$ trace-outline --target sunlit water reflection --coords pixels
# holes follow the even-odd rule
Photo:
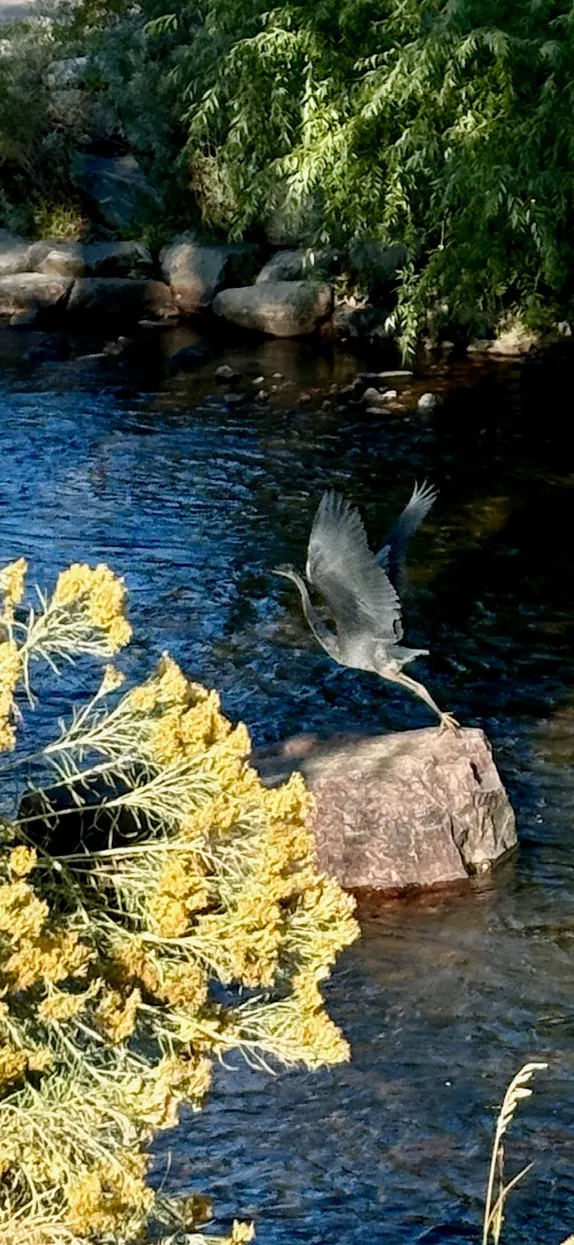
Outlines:
[[[134,366],[64,363],[32,368],[21,361],[25,338],[7,333],[0,339],[0,555],[4,561],[25,554],[44,586],[69,561],[105,559],[128,580],[136,639],[125,662],[140,677],[167,646],[192,675],[220,688],[228,714],[245,718],[258,743],[301,731],[381,730],[430,724],[424,706],[372,678],[334,669],[303,627],[297,595],[270,570],[287,559],[301,565],[312,514],[323,488],[334,485],[360,504],[376,543],[417,479],[430,478],[441,496],[412,548],[407,642],[431,648],[432,658],[418,667],[439,701],[466,723],[485,726],[518,814],[521,852],[479,891],[393,905],[365,916],[364,938],[343,957],[328,988],[330,1007],[354,1045],[351,1065],[319,1073],[256,1074],[234,1058],[232,1071],[220,1069],[208,1107],[159,1145],[158,1168],[173,1188],[204,1190],[215,1202],[218,1229],[235,1217],[254,1217],[260,1239],[270,1245],[355,1245],[476,1240],[494,1112],[509,1078],[528,1057],[546,1058],[551,1066],[516,1120],[508,1147],[509,1170],[534,1157],[536,1166],[509,1204],[508,1241],[553,1244],[574,1230],[574,997],[572,989],[574,926],[574,554],[574,425],[563,403],[572,365],[568,357],[500,368],[473,379],[466,367],[442,409],[431,415],[367,415],[344,401],[322,409],[322,393],[351,379],[358,365],[350,358],[317,357],[310,346],[276,342],[230,350],[224,359],[244,371],[247,392],[260,375],[277,387],[269,404],[225,405],[209,364],[195,376],[166,379],[152,350]],[[310,405],[297,404],[301,389],[321,390]],[[52,685],[44,716],[62,709]]]

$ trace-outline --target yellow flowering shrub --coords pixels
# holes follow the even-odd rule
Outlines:
[[[352,902],[333,881],[318,874],[307,821],[311,800],[299,774],[279,789],[266,790],[249,761],[251,743],[246,726],[225,720],[217,693],[189,680],[167,653],[142,686],[123,689],[123,674],[109,661],[130,638],[124,584],[105,566],[74,565],[61,573],[51,598],[40,595],[41,609],[26,613],[23,603],[27,567],[23,558],[0,571],[0,767],[6,775],[6,808],[0,812],[0,1245],[131,1242],[142,1235],[150,1218],[196,1230],[207,1204],[198,1196],[182,1199],[178,1208],[147,1185],[147,1149],[157,1131],[176,1126],[182,1104],[199,1110],[211,1083],[212,1061],[237,1048],[254,1064],[275,1060],[312,1068],[348,1058],[345,1039],[326,1013],[320,987],[339,951],[357,935]],[[60,726],[60,736],[34,753],[35,788],[14,805],[15,780],[22,773],[17,724],[34,705],[34,662],[44,659],[52,666],[81,654],[108,661],[93,697]],[[235,1245],[252,1239],[252,1225],[235,1223],[229,1241]]]

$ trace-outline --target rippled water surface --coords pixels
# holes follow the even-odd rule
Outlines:
[[[518,815],[521,849],[484,888],[392,905],[365,914],[363,939],[342,957],[328,990],[331,1010],[353,1042],[352,1064],[320,1073],[256,1074],[237,1060],[217,1074],[215,1090],[203,1115],[187,1118],[171,1145],[170,1186],[204,1191],[214,1198],[218,1230],[235,1217],[254,1217],[260,1241],[273,1245],[361,1245],[476,1241],[494,1114],[508,1080],[527,1057],[548,1059],[549,1067],[516,1120],[508,1144],[508,1171],[533,1158],[536,1166],[509,1203],[507,1241],[556,1245],[574,1229],[574,739],[574,430],[569,399],[572,356],[482,370],[462,365],[440,411],[369,416],[329,390],[346,384],[361,365],[349,357],[317,356],[309,345],[271,342],[227,351],[225,359],[244,373],[240,388],[252,395],[264,383],[273,395],[268,403],[226,404],[210,363],[194,375],[167,378],[159,356],[184,341],[164,336],[132,364],[114,360],[32,365],[22,359],[32,340],[6,331],[0,338],[0,558],[27,555],[42,585],[69,561],[105,559],[128,580],[136,636],[129,660],[140,676],[167,646],[194,676],[221,688],[227,713],[245,718],[257,743],[304,731],[401,729],[430,723],[424,706],[374,679],[333,668],[305,630],[295,592],[270,569],[284,560],[302,564],[311,517],[323,488],[333,485],[360,504],[375,543],[410,492],[413,479],[427,477],[440,488],[440,499],[412,547],[406,642],[430,648],[432,657],[418,667],[439,701],[464,721],[487,729]],[[167,1166],[168,1140],[158,1150],[158,1172]]]

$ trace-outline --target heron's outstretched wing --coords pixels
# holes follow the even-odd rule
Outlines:
[[[358,511],[336,492],[329,492],[324,494],[316,514],[309,541],[306,575],[309,581],[322,593],[330,608],[340,637],[363,634],[366,629],[380,639],[398,640],[402,637],[401,610],[399,598],[387,575],[369,548],[366,533]]]
[[[387,537],[384,545],[377,555],[377,561],[384,568],[397,591],[400,589],[400,578],[405,559],[409,540],[425,518],[437,497],[437,490],[425,483],[421,486],[415,485],[410,500],[400,515]]]

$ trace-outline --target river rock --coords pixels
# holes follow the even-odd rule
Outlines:
[[[290,249],[276,252],[260,271],[256,279],[256,284],[271,282],[300,280],[305,277],[306,249]]]
[[[191,234],[184,234],[175,239],[160,252],[160,260],[163,278],[170,285],[178,309],[182,315],[192,315],[210,308],[218,292],[227,282],[232,284],[242,280],[249,280],[253,277],[256,249],[250,245],[207,244],[197,241]]]
[[[0,228],[0,277],[13,275],[29,271],[30,267],[29,256],[29,244],[22,237]]]
[[[23,312],[28,313],[61,310],[65,305],[72,286],[71,278],[53,277],[43,274],[28,272],[0,277],[0,315],[13,316]]]
[[[253,758],[265,781],[272,786],[297,768],[302,771],[317,803],[312,822],[320,868],[338,879],[347,890],[367,888],[396,892],[413,887],[425,887],[456,881],[487,869],[517,843],[514,814],[495,766],[488,740],[478,728],[442,733],[430,728],[374,737],[337,737],[326,743],[310,736],[292,740],[277,749],[263,750]]]
[[[319,321],[329,314],[332,304],[332,288],[326,284],[318,284],[306,281],[282,281],[226,290],[218,295],[213,304],[214,312],[230,322],[242,327],[280,337],[291,337],[307,335],[313,332]]]
[[[146,215],[161,208],[162,203],[161,196],[151,184],[133,155],[129,154],[119,157],[107,157],[77,152],[73,152],[71,170],[75,182],[95,203],[101,216],[113,229],[126,230],[139,215]]]
[[[47,274],[79,277],[88,276],[140,277],[150,275],[152,271],[152,257],[146,245],[137,241],[122,241],[85,244],[78,242],[39,242],[30,247],[30,260],[36,270]]]
[[[120,320],[124,322],[143,319],[150,316],[166,319],[177,314],[169,287],[162,282],[118,277],[80,278],[74,282],[68,305],[69,314],[84,319]]]

